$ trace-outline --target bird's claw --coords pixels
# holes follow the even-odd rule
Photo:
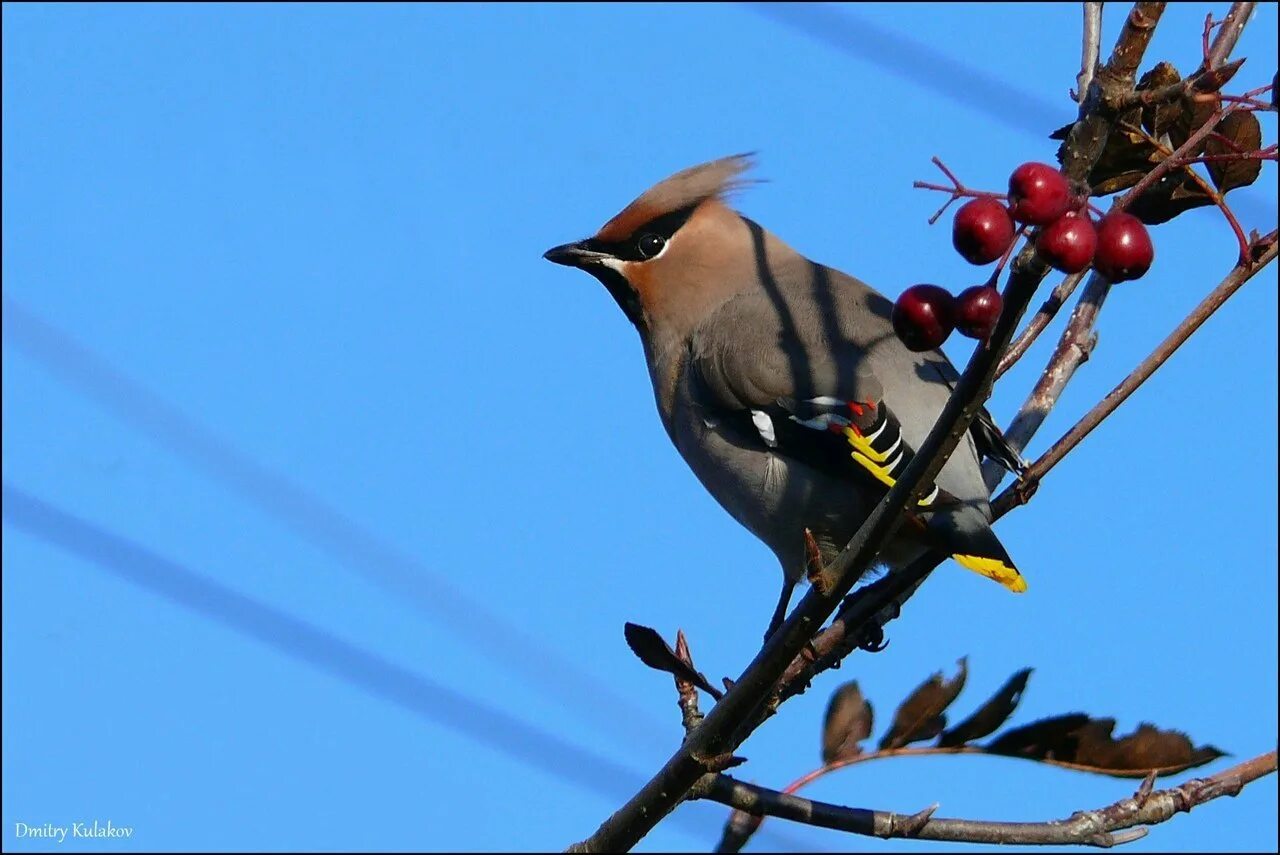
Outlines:
[[[883,629],[879,624],[871,624],[863,629],[856,645],[858,649],[871,653],[877,653],[883,651],[889,646],[889,642],[885,637]]]

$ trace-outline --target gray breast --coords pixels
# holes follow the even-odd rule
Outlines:
[[[671,411],[671,434],[677,449],[704,486],[726,511],[774,551],[788,576],[794,577],[803,573],[803,531],[810,528],[824,545],[845,543],[868,512],[875,497],[846,480],[826,475],[802,462],[771,452],[761,438],[714,416],[695,402],[684,399]]]

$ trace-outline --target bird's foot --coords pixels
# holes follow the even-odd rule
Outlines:
[[[885,637],[883,629],[878,623],[873,623],[867,626],[863,627],[856,642],[856,648],[871,653],[877,653],[883,651],[889,646],[889,642]]]
[[[763,640],[766,644],[782,625],[786,617],[788,607],[796,582],[792,580],[784,580],[783,585],[777,605],[764,635]]]
[[[852,640],[855,648],[871,653],[881,652],[888,647],[889,642],[885,637],[883,625],[897,616],[900,610],[897,604],[891,604],[872,617],[867,623],[858,629]],[[842,602],[841,611],[848,608],[861,597],[868,595],[873,586],[866,585],[850,593]]]

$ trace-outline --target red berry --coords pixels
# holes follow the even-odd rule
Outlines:
[[[905,289],[895,303],[891,317],[893,327],[898,337],[910,351],[921,352],[937,348],[944,342],[954,328],[955,300],[949,292],[939,286],[928,284],[918,284]]]
[[[1147,229],[1139,219],[1125,212],[1115,212],[1105,216],[1099,224],[1097,232],[1097,247],[1094,260],[1094,268],[1114,283],[1141,278],[1150,267],[1154,258],[1154,249]]]
[[[1000,316],[1003,306],[1003,301],[999,292],[991,285],[977,285],[969,288],[961,292],[956,299],[956,329],[964,335],[975,339],[984,340],[990,336]]]
[[[1037,237],[1036,246],[1039,255],[1054,268],[1065,273],[1077,273],[1087,268],[1093,260],[1097,244],[1097,230],[1088,215],[1075,212],[1069,212],[1044,228]]]
[[[1036,162],[1029,162],[1021,165],[1010,175],[1008,196],[1010,203],[1010,212],[1013,218],[1023,223],[1042,226],[1050,224],[1066,213],[1071,206],[1072,196],[1070,187],[1065,177],[1050,165]]]
[[[992,198],[984,197],[972,200],[961,207],[956,215],[953,226],[953,245],[960,255],[973,264],[987,264],[1001,257],[1009,247],[1014,238],[1014,225],[1004,205]]]

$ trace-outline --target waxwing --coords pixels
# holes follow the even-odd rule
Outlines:
[[[892,332],[890,300],[856,278],[806,259],[767,230],[727,206],[725,196],[740,185],[751,158],[740,154],[686,169],[651,187],[586,240],[551,248],[544,258],[588,271],[604,285],[640,334],[662,424],[684,460],[724,509],[774,551],[784,571],[784,586],[769,631],[781,623],[796,582],[805,576],[816,545],[823,561],[831,561],[853,535],[924,440],[948,398],[958,374],[942,352],[911,353]],[[1027,589],[1023,578],[990,527],[989,497],[980,469],[980,454],[1017,469],[1021,462],[985,415],[954,452],[906,524],[878,557],[892,572],[933,547],[947,551],[961,564],[1018,592]]]

